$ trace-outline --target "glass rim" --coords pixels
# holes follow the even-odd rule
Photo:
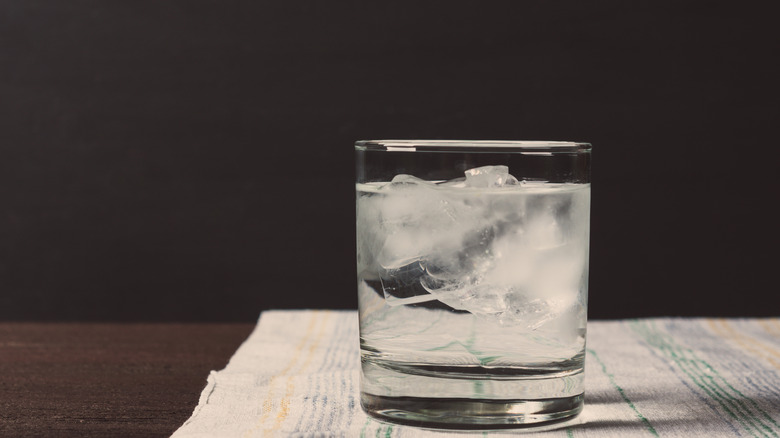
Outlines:
[[[592,147],[591,143],[566,141],[531,141],[509,140],[439,140],[390,139],[386,140],[360,140],[355,142],[355,151],[369,151],[412,152],[419,151],[442,152],[468,152],[539,153],[589,153]]]

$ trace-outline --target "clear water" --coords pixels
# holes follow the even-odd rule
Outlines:
[[[518,181],[501,165],[469,170],[465,179],[442,182],[424,181],[408,175],[398,175],[389,183],[357,184],[357,261],[364,404],[366,398],[423,398],[481,400],[535,400],[581,396],[585,338],[587,291],[590,185]]]

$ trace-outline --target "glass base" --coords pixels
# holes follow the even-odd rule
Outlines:
[[[421,427],[457,429],[498,429],[517,428],[542,425],[566,420],[582,412],[584,398],[582,394],[563,398],[532,400],[508,400],[454,399],[409,397],[396,397],[378,396],[361,393],[361,405],[368,414],[379,419],[396,423]]]
[[[573,360],[567,369],[559,363],[533,368],[492,368],[453,366],[412,365],[379,361],[364,354],[362,366],[361,393],[361,405],[368,414],[383,420],[421,427],[460,429],[500,429],[539,425],[568,419],[577,415],[583,408],[584,393],[582,361]]]

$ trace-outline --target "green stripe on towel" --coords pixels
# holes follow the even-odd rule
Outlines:
[[[691,349],[682,347],[676,344],[673,337],[657,328],[655,320],[634,320],[629,322],[631,328],[643,338],[648,345],[654,348],[665,357],[672,360],[677,367],[700,389],[710,398],[716,402],[728,416],[736,420],[746,432],[755,437],[778,437],[777,430],[778,426],[776,422],[751,399],[743,394],[735,388],[710,364],[698,357]]]

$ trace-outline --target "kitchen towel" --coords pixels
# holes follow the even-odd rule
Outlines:
[[[174,438],[205,437],[425,437],[505,436],[554,437],[734,437],[780,437],[780,319],[664,318],[588,322],[585,374],[585,409],[573,420],[546,426],[513,430],[465,432],[424,429],[381,422],[366,415],[359,406],[359,373],[358,320],[356,311],[295,310],[263,312],[255,329],[222,371],[212,371],[192,416],[173,434]]]

